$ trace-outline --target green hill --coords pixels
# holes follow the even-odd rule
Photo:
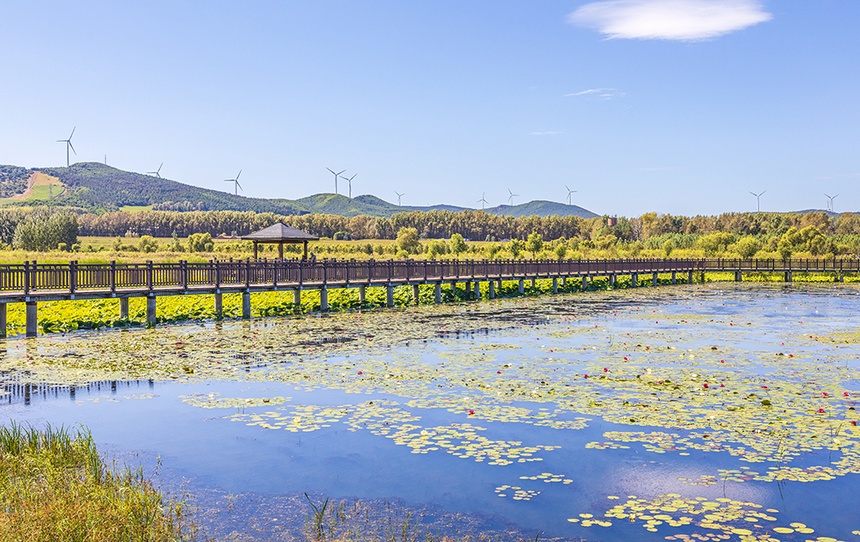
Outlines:
[[[584,218],[592,218],[600,216],[592,212],[579,206],[542,200],[537,200],[513,206],[503,205],[486,209],[486,213],[501,215],[518,217],[535,215],[543,217],[550,216],[568,216],[572,215]]]
[[[84,162],[65,167],[28,169],[15,166],[0,166],[0,204],[11,205],[38,204],[49,200],[52,204],[76,207],[95,212],[113,211],[125,208],[151,208],[155,210],[188,211],[228,210],[239,211],[270,212],[284,215],[327,214],[351,217],[361,215],[387,218],[402,212],[441,210],[456,212],[467,209],[450,205],[414,206],[399,206],[372,195],[361,195],[351,199],[339,194],[317,194],[296,200],[251,198],[215,190],[196,187],[168,179],[121,170],[100,163]],[[598,216],[580,207],[545,201],[537,201],[519,205],[490,208],[485,211],[497,215],[528,216],[572,215],[588,217]],[[51,188],[45,197],[23,196],[33,173],[40,173],[57,179],[62,186]]]

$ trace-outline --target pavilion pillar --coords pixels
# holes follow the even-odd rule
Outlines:
[[[7,303],[0,303],[0,339],[5,339],[7,336]]]
[[[121,320],[127,320],[129,317],[129,299],[126,297],[120,297],[119,300],[119,316]]]
[[[214,294],[214,306],[215,318],[219,320],[223,318],[223,304],[222,293],[219,289]]]
[[[386,305],[389,309],[394,307],[394,285],[390,284],[387,285]]]
[[[359,286],[358,290],[359,296],[359,302],[360,308],[364,306],[366,302],[366,286],[361,285],[363,286]]]
[[[434,292],[434,301],[438,304],[442,302],[441,282],[437,282],[435,283]]]
[[[242,319],[251,319],[251,298],[250,291],[246,290],[247,291],[242,292]]]
[[[255,239],[255,241],[253,241],[253,257],[255,260],[258,259],[258,243]]]
[[[156,324],[157,313],[156,300],[156,296],[152,294],[149,294],[146,299],[146,321],[147,325],[152,326]]]
[[[278,245],[278,254],[279,260],[283,261],[284,256],[283,255],[283,251],[284,247],[283,246],[283,242],[280,242]]]
[[[303,256],[306,261],[308,257],[308,241],[306,240],[304,241],[303,242]]]
[[[328,295],[327,288],[324,287],[320,289],[320,311],[329,311],[328,299]]]
[[[416,305],[420,304],[419,303],[419,285],[417,284],[413,284],[412,287],[412,291],[413,303]]]

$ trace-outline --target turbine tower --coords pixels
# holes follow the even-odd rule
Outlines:
[[[766,191],[766,190],[762,192],[757,194],[751,191],[749,193],[756,197],[757,203],[757,212],[760,212],[760,198]]]
[[[351,199],[351,183],[353,179],[357,176],[357,173],[351,177],[347,178],[344,176],[340,176],[340,177],[348,182],[348,198]]]
[[[339,172],[336,172],[331,169],[327,167],[325,168],[334,175],[335,189],[335,194],[339,193],[338,192],[338,178],[347,170],[343,170]]]
[[[238,181],[238,179],[241,174],[242,170],[240,169],[239,173],[237,175],[234,179],[228,179],[223,182],[230,182],[234,183],[234,195],[238,195],[238,189],[242,189],[244,192],[244,190],[241,186]]]
[[[568,205],[571,205],[572,198],[572,194],[578,192],[575,190],[571,190],[566,184],[565,187],[567,189],[568,193],[567,195]]]
[[[485,198],[485,193],[482,193],[482,198],[477,201],[479,203],[481,203],[481,209],[484,210],[485,208],[485,204],[487,204],[488,203],[486,199]]]
[[[156,177],[160,179],[161,178],[160,173],[160,171],[163,165],[163,162],[162,162],[157,170],[152,172],[147,172],[147,174],[156,176]]]
[[[401,199],[404,194],[405,196],[405,193],[400,193],[396,191],[395,190],[395,194],[397,194],[398,200],[398,207],[402,206],[401,203]]]
[[[833,204],[833,200],[840,194],[837,194],[833,196],[831,196],[825,193],[825,195],[828,199],[828,210],[832,212],[834,211]]]
[[[509,195],[508,202],[510,205],[514,205],[513,204],[514,197],[518,197],[519,196],[518,194],[514,194],[510,189],[508,189]]]
[[[77,126],[75,126],[72,131],[68,139],[62,140],[57,140],[57,142],[63,142],[66,144],[67,156],[67,167],[69,167],[70,163],[69,148],[76,154],[76,152],[71,142],[71,140]]]

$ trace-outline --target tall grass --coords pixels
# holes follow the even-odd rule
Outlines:
[[[12,542],[72,542],[121,541],[136,542],[175,541],[184,539],[183,530],[189,530],[183,523],[182,503],[168,503],[144,476],[142,470],[110,470],[99,456],[91,434],[83,429],[71,430],[47,426],[42,430],[13,422],[6,426],[0,426],[0,540]]]

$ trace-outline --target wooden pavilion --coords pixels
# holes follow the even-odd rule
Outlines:
[[[278,258],[283,260],[283,248],[284,244],[303,244],[303,258],[307,260],[308,254],[308,242],[320,238],[281,223],[276,224],[242,237],[243,240],[249,240],[253,241],[254,251],[254,259],[258,259],[258,244],[278,244]]]

